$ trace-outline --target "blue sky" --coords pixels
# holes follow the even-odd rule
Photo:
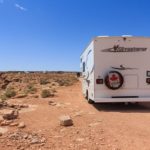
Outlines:
[[[93,37],[100,35],[123,35],[125,34],[143,36],[150,36],[150,0],[0,0],[0,70],[6,71],[7,70],[54,70],[77,71],[79,70],[79,58],[82,51]]]

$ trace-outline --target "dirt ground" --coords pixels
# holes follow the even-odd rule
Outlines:
[[[0,127],[4,130],[8,131],[0,137],[0,150],[14,150],[18,149],[45,150],[107,150],[150,150],[150,104],[139,104],[141,105],[133,104],[128,105],[120,104],[97,104],[91,105],[83,98],[81,90],[81,84],[79,80],[78,82],[71,86],[58,88],[57,93],[55,97],[43,99],[44,98],[32,98],[12,99],[8,101],[12,103],[28,104],[31,107],[21,110],[19,116],[19,121],[25,122],[26,126],[25,128],[21,129],[14,127]],[[24,140],[18,138],[14,140],[10,138],[11,134],[16,132],[29,133],[35,133],[45,138],[45,144],[26,144]],[[62,115],[70,115],[73,121],[73,126],[67,127],[60,126],[59,121],[59,117]],[[53,106],[48,104],[49,99],[53,101],[57,104]]]

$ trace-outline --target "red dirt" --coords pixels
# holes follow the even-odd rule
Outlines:
[[[46,138],[46,142],[45,145],[31,145],[27,148],[23,147],[25,149],[39,149],[43,150],[47,149],[58,150],[100,150],[98,149],[107,150],[150,150],[150,104],[144,104],[148,106],[133,104],[126,106],[122,104],[99,104],[91,105],[83,98],[81,90],[81,86],[80,81],[74,85],[67,87],[62,87],[58,89],[57,95],[53,98],[42,99],[38,98],[9,100],[12,102],[18,102],[32,105],[36,105],[35,110],[27,112],[21,113],[19,114],[20,119],[18,120],[25,122],[26,128],[20,130],[23,132],[34,132],[38,133]],[[13,150],[17,149],[18,144],[6,138],[8,133],[5,133],[0,139],[0,150]],[[74,125],[69,127],[63,127],[59,125],[59,117],[62,115],[70,115],[73,120]],[[55,106],[48,105],[49,99],[54,101],[58,104]],[[14,132],[17,130],[16,127],[8,127],[8,131]]]

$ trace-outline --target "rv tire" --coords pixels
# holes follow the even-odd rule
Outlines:
[[[93,104],[95,102],[93,100],[89,99],[88,89],[86,92],[86,98],[89,104]]]
[[[85,98],[87,101],[89,97],[88,94],[88,90],[86,90],[86,94]]]
[[[93,100],[89,99],[88,98],[88,103],[91,104],[95,103],[94,102]]]

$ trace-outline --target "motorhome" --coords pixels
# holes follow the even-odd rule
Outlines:
[[[146,102],[150,101],[150,37],[137,37],[125,35],[123,36],[113,37],[105,36],[101,36],[95,37],[81,55],[80,59],[81,63],[80,64],[82,75],[83,80],[82,81],[82,85],[83,93],[89,103],[96,102],[108,102],[106,103],[113,102]]]

